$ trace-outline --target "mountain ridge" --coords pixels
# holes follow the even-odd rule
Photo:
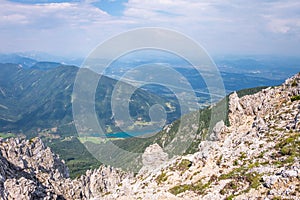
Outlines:
[[[54,198],[65,199],[211,199],[278,199],[283,198],[298,199],[300,192],[300,167],[299,163],[300,157],[300,106],[298,98],[300,94],[300,73],[287,80],[280,86],[266,88],[256,94],[239,97],[235,92],[229,96],[229,118],[230,126],[225,126],[224,122],[219,122],[214,128],[214,140],[208,141],[202,141],[199,145],[199,150],[195,153],[168,159],[162,148],[156,144],[150,145],[143,154],[143,169],[136,175],[110,167],[103,166],[98,169],[86,172],[86,174],[74,180],[68,179],[67,171],[64,165],[48,164],[47,159],[61,163],[48,147],[47,149],[38,138],[31,140],[21,140],[13,138],[0,141],[0,160],[4,170],[0,170],[1,174],[0,185],[0,194],[3,199],[19,198],[21,194],[23,199],[37,198],[48,199]],[[45,159],[33,152],[45,153]],[[35,178],[39,182],[34,182],[31,177]],[[20,175],[14,175],[14,170]]]

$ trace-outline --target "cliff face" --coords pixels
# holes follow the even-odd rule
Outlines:
[[[229,97],[229,119],[231,126],[227,128],[223,122],[219,122],[214,129],[216,137],[214,141],[204,141],[200,143],[198,153],[178,157],[168,160],[165,152],[156,144],[150,146],[143,156],[144,167],[134,178],[132,175],[110,167],[101,167],[97,170],[89,171],[83,176],[74,180],[68,179],[68,171],[63,162],[37,139],[30,141],[15,139],[4,140],[0,141],[0,194],[3,199],[93,199],[213,199],[273,199],[278,197],[290,199],[299,199],[300,193],[300,102],[297,98],[300,93],[300,74],[297,74],[280,86],[266,89],[256,94],[239,98],[235,92]]]

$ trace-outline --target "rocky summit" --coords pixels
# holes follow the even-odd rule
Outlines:
[[[267,88],[253,95],[248,95],[240,97],[235,92],[229,96],[229,118],[230,126],[226,127],[224,122],[217,123],[214,129],[213,140],[209,141],[202,141],[199,145],[199,151],[193,154],[168,159],[167,155],[158,144],[153,144],[147,148],[142,158],[144,166],[138,174],[134,175],[115,168],[102,166],[98,169],[87,171],[86,174],[73,180],[69,178],[68,170],[60,159],[49,148],[44,146],[40,139],[24,140],[16,138],[0,140],[0,195],[2,199],[143,199],[278,199],[300,199],[300,77],[300,73],[285,81],[281,86]]]

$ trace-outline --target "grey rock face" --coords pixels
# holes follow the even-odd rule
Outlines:
[[[283,170],[281,173],[283,177],[297,177],[298,176],[298,172],[295,170]]]
[[[152,145],[151,145],[145,149],[145,151],[142,156],[142,159],[143,167],[149,169],[154,169],[163,164],[168,160],[168,154],[164,152],[162,148],[157,144],[156,143]]]
[[[216,141],[220,139],[220,135],[226,128],[224,121],[223,120],[219,122],[218,122],[213,129],[213,132],[210,136],[210,140]]]
[[[0,140],[0,195],[1,199],[89,199],[98,197],[105,193],[115,189],[120,182],[125,178],[133,177],[132,175],[111,167],[105,167],[103,166],[96,170],[90,170],[85,173],[87,174],[74,180],[69,179],[68,169],[63,162],[49,148],[45,146],[39,138],[35,138],[31,140],[21,140],[16,138],[5,140]]]
[[[2,140],[0,144],[1,180],[0,184],[1,186],[1,197],[4,199],[49,199],[59,197],[60,194],[54,191],[50,184],[45,179],[55,182],[68,177],[68,169],[59,158],[59,157],[53,154],[50,149],[45,147],[39,138],[35,138],[29,141],[17,139]]]
[[[255,127],[259,134],[267,132],[269,129],[264,119],[258,116],[256,117],[255,118],[252,126],[254,129]]]
[[[262,178],[264,182],[264,186],[268,188],[272,188],[272,186],[276,183],[279,178],[278,176],[274,175],[270,176],[263,176]]]

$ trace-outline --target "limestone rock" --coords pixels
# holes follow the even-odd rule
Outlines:
[[[145,151],[142,156],[142,162],[144,167],[148,169],[152,169],[156,168],[161,165],[165,163],[168,159],[168,154],[164,152],[162,148],[157,144],[156,143],[152,145],[151,145],[145,149]]]
[[[68,170],[63,161],[48,148],[42,142],[38,137],[30,140],[21,140],[17,138],[12,138],[10,139],[0,141],[0,195],[1,199],[89,199],[98,197],[109,191],[114,190],[123,179],[132,177],[132,174],[124,172],[120,170],[109,167],[101,166],[98,170],[87,171],[86,174],[74,180],[68,178],[69,175]]]
[[[224,120],[220,121],[214,126],[212,134],[210,136],[210,140],[212,140],[216,141],[220,139],[220,135],[226,128],[224,121],[222,121]]]

